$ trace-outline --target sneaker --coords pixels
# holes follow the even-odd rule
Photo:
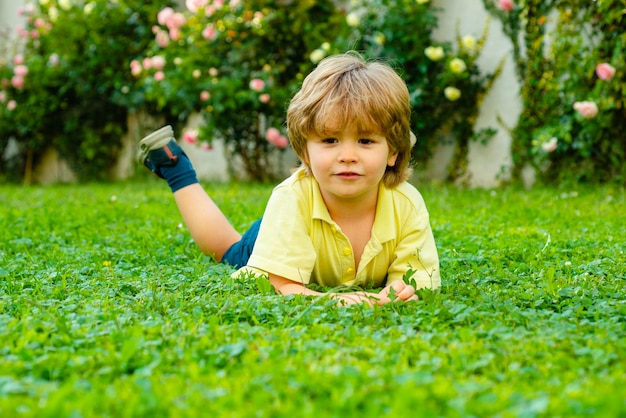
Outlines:
[[[164,176],[160,173],[160,167],[169,166],[175,166],[178,162],[179,156],[186,155],[176,142],[173,136],[173,130],[171,126],[167,125],[142,139],[139,143],[139,151],[137,157],[138,161],[144,165],[161,178]]]

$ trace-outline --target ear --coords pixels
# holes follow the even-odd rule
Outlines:
[[[389,155],[387,162],[387,166],[391,167],[395,166],[396,161],[398,156],[398,152]]]

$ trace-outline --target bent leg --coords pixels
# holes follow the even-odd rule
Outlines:
[[[259,233],[262,218],[253,223],[247,231],[241,236],[241,240],[235,243],[224,253],[220,262],[238,268],[246,266],[252,253]]]
[[[237,232],[219,208],[208,195],[199,183],[195,183],[180,189],[174,192],[174,197],[184,222],[196,244],[204,254],[215,257],[220,262],[224,254],[232,245],[241,239],[241,234]]]
[[[241,236],[233,227],[221,211],[208,195],[198,182],[195,171],[189,159],[173,138],[173,129],[169,126],[165,126],[142,139],[139,144],[138,159],[153,172],[166,180],[172,191],[183,220],[197,245],[204,254],[215,257],[220,262],[224,254],[232,245],[240,240]]]

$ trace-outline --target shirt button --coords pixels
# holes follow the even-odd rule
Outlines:
[[[354,268],[351,267],[346,270],[346,274],[351,275],[354,273]]]
[[[343,251],[346,256],[352,255],[352,251],[350,247],[345,247]]]

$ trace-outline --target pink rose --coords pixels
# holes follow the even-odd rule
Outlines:
[[[152,66],[152,60],[149,58],[144,58],[142,62],[142,65],[144,69],[149,70]]]
[[[287,148],[289,144],[289,143],[288,139],[284,136],[281,135],[273,144],[274,145],[278,148],[283,149]]]
[[[541,146],[544,151],[548,153],[550,153],[556,150],[558,145],[558,138],[554,137],[553,137],[547,142],[542,144]]]
[[[17,55],[15,55],[13,59],[13,64],[16,65],[21,65],[24,63],[23,56],[19,54]]]
[[[498,0],[498,4],[501,10],[508,12],[514,9],[515,5],[513,1],[514,0]]]
[[[264,87],[265,84],[263,80],[256,78],[257,79],[252,79],[249,84],[250,89],[251,89],[258,92],[259,91],[261,91]]]
[[[205,90],[200,93],[200,99],[203,101],[208,101],[210,98],[210,93],[207,91]]]
[[[580,102],[575,102],[573,107],[582,117],[587,118],[592,118],[598,114],[598,108],[595,102],[591,101],[582,101]]]
[[[29,37],[29,32],[25,29],[22,27],[17,27],[16,30],[17,36],[23,39],[28,39]]]
[[[181,37],[179,28],[176,27],[174,28],[169,29],[169,36],[172,41],[176,41],[180,40]]]
[[[265,103],[269,103],[270,99],[270,95],[266,93],[262,94],[259,97],[260,102]]]
[[[168,32],[163,30],[159,30],[156,34],[155,36],[155,40],[157,44],[160,48],[164,48],[169,45],[170,39],[169,34]]]
[[[160,25],[165,26],[171,17],[172,16],[174,15],[175,11],[170,7],[166,7],[159,12],[157,16],[157,20]]]
[[[164,80],[165,76],[166,75],[162,72],[164,71],[158,71],[154,74],[154,78],[156,81],[160,81]]]
[[[0,103],[4,103],[5,102],[7,97],[5,92],[4,91],[0,91]]]
[[[190,130],[188,130],[184,132],[183,136],[183,140],[187,143],[191,144],[195,144],[198,140],[198,136],[197,132]]]
[[[210,40],[214,40],[217,36],[217,32],[213,25],[207,25],[202,32],[202,35],[204,39]]]
[[[14,110],[16,108],[17,104],[18,103],[14,100],[10,100],[7,104],[7,109],[10,111]]]
[[[603,80],[610,80],[615,74],[616,70],[614,67],[607,63],[602,63],[597,65],[595,70],[598,77]]]
[[[280,137],[280,133],[278,129],[271,127],[267,129],[265,136],[267,141],[271,143],[274,143]]]
[[[13,71],[16,76],[25,77],[28,73],[28,68],[24,65],[18,65],[14,67]]]
[[[289,144],[288,140],[285,136],[281,135],[279,130],[272,127],[267,129],[265,136],[267,141],[272,144],[278,148],[282,149],[287,148]]]
[[[186,6],[189,11],[193,13],[197,12],[197,10],[207,5],[207,0],[186,0]]]
[[[132,60],[130,64],[131,74],[136,77],[137,76],[141,73],[142,69],[141,63],[137,60]]]
[[[22,76],[16,75],[12,77],[11,82],[12,86],[17,89],[22,89],[24,86],[24,80]]]
[[[174,13],[173,15],[169,16],[169,17],[166,22],[166,26],[171,30],[172,29],[177,29],[181,27],[186,23],[186,19],[182,13]]]
[[[157,70],[161,70],[164,68],[166,61],[164,57],[159,55],[156,55],[151,58],[152,69],[153,68]]]

